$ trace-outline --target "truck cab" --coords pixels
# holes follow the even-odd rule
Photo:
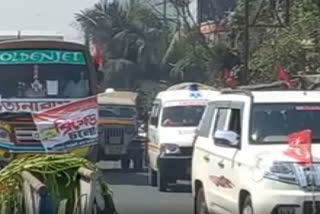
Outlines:
[[[99,94],[98,98],[99,118],[99,141],[98,158],[99,160],[120,161],[122,169],[126,170],[130,168],[131,161],[133,161],[134,167],[137,171],[142,169],[143,153],[143,145],[139,143],[138,132],[136,100],[138,94],[134,92],[122,91],[115,91],[112,89],[107,89],[105,93]]]

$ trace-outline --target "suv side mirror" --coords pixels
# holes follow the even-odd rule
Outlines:
[[[237,148],[239,145],[239,138],[240,136],[236,133],[232,131],[225,131],[217,130],[214,134],[214,141],[218,144],[227,146]]]

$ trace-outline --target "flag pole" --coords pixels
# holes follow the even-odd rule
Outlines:
[[[310,166],[311,164],[310,168],[311,172],[312,186],[311,185],[312,191],[312,214],[316,214],[317,213],[316,200],[315,190],[316,186],[316,181],[314,168],[313,163],[314,163],[313,159],[312,148],[312,133],[310,130],[310,151],[309,149],[310,157]]]

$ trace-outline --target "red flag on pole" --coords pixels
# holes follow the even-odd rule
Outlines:
[[[288,147],[287,151],[284,152],[284,154],[294,159],[299,163],[305,165],[309,165],[312,163],[311,144],[311,131],[309,130],[302,130],[304,131],[297,132],[289,135],[288,138]]]
[[[276,75],[277,79],[283,81],[283,83],[288,87],[286,88],[292,89],[293,87],[292,83],[291,83],[289,75],[287,71],[282,66],[278,65],[276,67]]]
[[[232,74],[231,70],[227,69],[223,69],[222,74],[222,79],[225,86],[226,87],[235,88],[236,86],[236,82]]]
[[[100,50],[95,44],[92,49],[93,49],[92,51],[93,61],[94,65],[98,68],[102,65],[102,58]]]

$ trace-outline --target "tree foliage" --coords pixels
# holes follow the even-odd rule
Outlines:
[[[244,4],[245,0],[237,0],[237,7],[224,18],[221,23],[225,31],[209,36],[204,36],[199,30],[199,26],[190,9],[191,0],[167,0],[167,7],[173,8],[173,13],[167,16],[157,7],[147,1],[129,0],[127,6],[122,6],[116,1],[110,3],[106,0],[102,0],[91,8],[81,11],[77,16],[77,20],[90,39],[102,49],[104,61],[105,85],[109,87],[122,88],[135,88],[139,79],[160,80],[166,80],[170,83],[182,81],[196,81],[215,86],[221,86],[220,76],[222,68],[227,67],[232,70],[236,79],[243,68],[241,64],[244,60],[244,31],[245,21]],[[316,0],[300,0],[298,1],[290,1],[290,24],[280,28],[272,28],[268,27],[250,28],[250,76],[250,83],[260,83],[275,80],[275,65],[282,65],[293,75],[300,73],[319,72],[320,64],[320,29],[320,3]],[[285,19],[283,15],[285,10],[283,4],[285,0],[270,0],[263,6],[260,1],[250,1],[250,23],[253,22],[256,12],[261,11],[258,22],[274,23]],[[277,11],[280,17],[272,17]]]
[[[104,85],[117,88],[125,88],[129,89],[135,87],[136,80],[144,77],[155,78],[165,76],[161,71],[160,65],[160,61],[165,48],[165,33],[163,24],[152,11],[146,5],[141,3],[137,0],[131,0],[126,6],[122,6],[117,2],[110,3],[106,0],[104,0],[95,4],[93,8],[87,9],[82,11],[76,15],[77,20],[80,24],[84,32],[90,37],[91,41],[101,49],[104,63],[103,68],[105,79]]]

